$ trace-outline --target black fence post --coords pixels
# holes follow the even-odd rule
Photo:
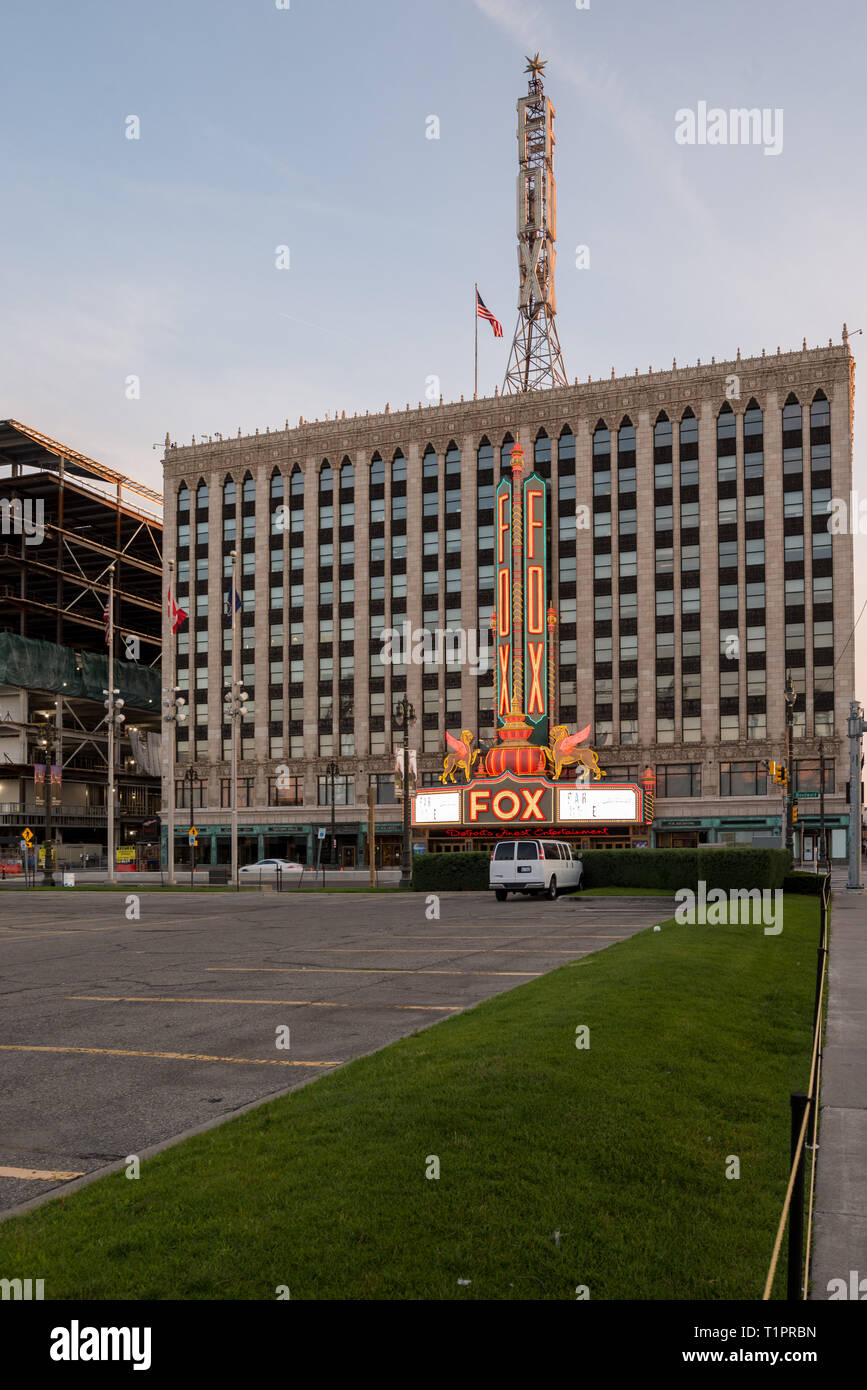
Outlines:
[[[813,1019],[814,1033],[818,1024],[822,983],[827,952],[828,918],[828,902],[830,883],[830,876],[825,875],[821,886],[820,903],[820,940],[817,952],[817,972]]]
[[[789,1217],[788,1232],[787,1301],[801,1301],[801,1273],[803,1257],[803,1224],[804,1168],[805,1151],[803,1142],[798,1145],[808,1098],[805,1093],[790,1093],[790,1161],[796,1165]]]

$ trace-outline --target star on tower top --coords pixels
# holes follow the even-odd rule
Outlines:
[[[525,72],[531,74],[534,79],[541,79],[543,75],[543,70],[548,60],[541,60],[539,53],[537,52],[532,58],[527,55],[527,65]]]

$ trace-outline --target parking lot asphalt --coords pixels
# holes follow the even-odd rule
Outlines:
[[[439,894],[437,919],[426,895],[137,894],[139,918],[126,893],[4,893],[0,904],[0,1212],[14,1208],[251,1105],[325,1075],[336,1067],[672,916],[673,904],[665,899],[566,898],[498,903],[488,893]]]

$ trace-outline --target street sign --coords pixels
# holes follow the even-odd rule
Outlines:
[[[317,837],[320,840],[324,840],[326,835],[326,831],[325,827],[319,827]]]
[[[31,843],[34,837],[32,830],[30,828],[26,828],[22,833],[22,839],[26,841],[29,845]]]
[[[197,846],[197,830],[194,826],[189,828],[188,842],[190,846]]]
[[[819,791],[800,791],[795,793],[795,799],[799,801],[805,799],[817,799],[821,796]]]

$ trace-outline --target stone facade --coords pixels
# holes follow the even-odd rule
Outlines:
[[[370,752],[370,464],[376,450],[385,462],[385,624],[423,626],[423,454],[431,445],[439,458],[439,623],[458,608],[464,630],[480,628],[477,546],[477,450],[484,439],[493,444],[495,477],[499,478],[499,449],[507,434],[522,444],[530,470],[540,429],[551,439],[551,600],[559,608],[558,439],[565,426],[575,435],[575,503],[593,506],[592,437],[599,420],[611,430],[613,732],[602,765],[702,764],[702,796],[657,802],[658,821],[779,817],[780,796],[720,798],[719,763],[783,757],[785,745],[785,638],[782,410],[791,393],[804,411],[804,631],[812,632],[809,418],[816,391],[824,392],[831,409],[831,496],[849,498],[852,473],[853,364],[844,330],[843,344],[589,382],[565,388],[299,424],[297,428],[167,447],[164,459],[165,505],[164,560],[177,554],[177,489],[204,481],[209,486],[207,755],[192,760],[209,787],[196,824],[225,828],[229,812],[220,806],[220,781],[230,775],[221,740],[224,580],[220,488],[230,475],[240,491],[246,473],[254,479],[257,519],[271,514],[271,475],[283,474],[288,504],[290,475],[297,466],[304,475],[303,748],[290,746],[289,613],[283,631],[282,755],[278,757],[268,729],[270,526],[257,522],[255,533],[255,746],[242,758],[241,775],[254,778],[254,804],[239,812],[246,827],[328,823],[331,809],[317,804],[317,783],[332,757],[320,752],[318,471],[326,459],[336,475],[344,459],[354,465],[354,597],[353,754],[341,754],[337,714],[347,689],[340,691],[338,516],[334,520],[334,751],[340,771],[355,778],[356,805],[336,808],[336,820],[357,835],[360,856],[369,774],[392,772],[393,754]],[[737,420],[738,632],[742,652],[747,649],[743,414],[752,399],[763,410],[767,725],[764,737],[747,737],[747,660],[739,662],[739,737],[720,741],[719,709],[720,625],[718,583],[717,415],[727,398]],[[673,552],[680,554],[677,425],[688,406],[698,420],[701,644],[701,734],[698,741],[682,741],[680,570],[674,563],[675,741],[656,743],[655,556],[653,426],[662,411],[674,425]],[[625,415],[636,430],[638,595],[638,742],[619,744],[616,439]],[[826,755],[836,764],[836,793],[826,799],[828,816],[843,816],[847,775],[846,716],[854,691],[854,607],[852,537],[840,534],[833,541],[834,732],[825,738]],[[592,528],[577,530],[577,724],[594,719],[594,544]],[[397,449],[406,459],[406,612],[391,614],[390,464]],[[460,449],[460,589],[448,583],[444,512],[445,454],[451,444]],[[478,729],[479,684],[466,668],[462,673],[460,707],[447,713],[445,672],[439,673],[438,727]],[[813,704],[813,650],[805,640],[805,718],[794,744],[796,758],[815,757],[818,742]],[[268,781],[280,764],[303,779],[303,806],[268,806]],[[422,750],[423,668],[409,664],[404,687],[419,716],[412,744]],[[386,749],[394,742],[387,717],[404,688],[385,668]],[[441,753],[419,751],[420,771],[439,771]],[[288,597],[290,576],[287,538],[281,578]],[[377,815],[399,822],[398,806]],[[181,757],[175,774],[182,778],[190,763]]]

